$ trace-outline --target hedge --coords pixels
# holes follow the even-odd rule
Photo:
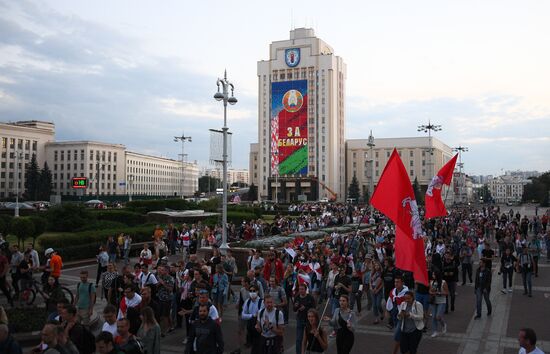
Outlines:
[[[100,221],[110,221],[115,222],[122,223],[128,226],[135,226],[143,224],[146,222],[146,216],[140,213],[132,211],[122,210],[118,210],[98,210],[91,213]]]
[[[196,203],[181,199],[158,199],[156,200],[140,200],[129,202],[125,205],[127,209],[133,211],[138,211],[141,213],[146,213],[151,211],[155,211],[164,210],[167,208],[177,210],[193,210],[200,209]]]
[[[41,236],[38,241],[42,248],[45,249],[50,247],[55,248],[62,249],[66,247],[70,247],[82,245],[97,245],[104,244],[107,240],[109,236],[117,236],[121,233],[132,235],[133,242],[142,242],[151,240],[155,225],[153,224],[146,224],[135,227],[127,227],[99,230],[86,231],[73,233],[57,234],[52,234]]]

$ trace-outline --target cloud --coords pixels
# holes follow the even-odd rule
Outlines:
[[[187,100],[183,100],[172,98],[160,98],[158,101],[163,111],[174,114],[179,116],[199,118],[214,119],[219,120],[223,113],[220,107],[222,105],[212,105],[212,103],[205,104],[201,104]],[[231,108],[230,112],[231,118],[239,120],[244,119],[250,119],[254,117],[251,111],[244,109],[239,109]]]

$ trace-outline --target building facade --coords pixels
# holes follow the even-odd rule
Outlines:
[[[375,188],[394,148],[396,148],[408,173],[411,183],[416,179],[422,187],[426,188],[434,174],[446,163],[452,158],[453,154],[452,148],[436,138],[420,137],[411,137],[409,138],[384,138],[374,139],[374,145],[372,151],[367,145],[368,139],[351,139],[346,141],[346,186],[350,185],[354,176],[357,178],[360,190],[363,196],[366,190],[371,196],[371,182]]]
[[[240,183],[244,183],[248,185],[250,184],[249,171],[245,169],[227,169],[227,178],[229,185],[239,182]],[[221,168],[219,169],[209,169],[205,171],[205,175],[222,180],[223,172]]]
[[[46,160],[45,145],[55,139],[55,127],[53,123],[33,120],[31,121],[20,121],[12,123],[0,123],[0,198],[9,198],[15,196],[17,188],[20,196],[23,193],[25,184],[25,173],[27,165],[32,160],[32,155],[36,155],[36,157],[39,169],[42,169]]]
[[[495,203],[518,203],[522,201],[524,185],[528,183],[528,181],[518,176],[504,175],[491,179],[488,183],[488,187],[492,198]]]
[[[257,67],[259,96],[258,101],[258,140],[257,151],[251,151],[251,158],[255,158],[254,164],[258,168],[251,168],[252,179],[258,187],[258,195],[260,199],[274,199],[273,194],[278,193],[278,200],[296,200],[298,196],[305,196],[309,201],[331,196],[328,190],[333,190],[339,200],[343,200],[345,188],[345,161],[341,157],[345,155],[344,133],[345,117],[345,95],[346,67],[341,57],[336,56],[332,48],[320,38],[315,37],[314,29],[298,28],[290,31],[290,39],[271,42],[269,59],[260,61]]]

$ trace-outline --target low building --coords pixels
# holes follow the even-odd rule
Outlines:
[[[524,185],[530,181],[524,179],[520,176],[504,175],[489,180],[488,185],[489,190],[492,198],[495,203],[517,203],[521,202],[523,195]]]

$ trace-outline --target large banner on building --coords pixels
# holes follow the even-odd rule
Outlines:
[[[307,80],[298,80],[296,81],[276,82],[272,83],[271,132],[271,170],[273,176],[279,175],[307,175],[308,169],[308,149],[307,145],[308,141],[307,118],[308,111]]]

